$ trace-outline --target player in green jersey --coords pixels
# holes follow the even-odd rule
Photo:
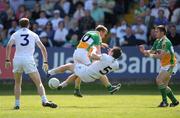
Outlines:
[[[162,102],[157,106],[160,107],[166,107],[168,106],[167,97],[173,102],[170,105],[170,107],[174,107],[178,105],[179,103],[179,102],[175,97],[171,89],[168,85],[170,79],[172,75],[176,73],[177,71],[177,66],[176,59],[173,47],[171,42],[166,36],[166,28],[162,25],[160,25],[155,28],[156,33],[156,38],[157,38],[152,47],[150,50],[145,50],[144,46],[142,45],[139,46],[140,50],[140,52],[144,54],[146,56],[154,58],[160,59],[161,66],[160,71],[156,79],[156,83],[161,93],[162,97]]]

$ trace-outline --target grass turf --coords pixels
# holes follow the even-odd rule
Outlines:
[[[46,108],[41,107],[40,96],[36,95],[36,91],[34,87],[23,86],[23,92],[21,98],[21,109],[18,111],[13,110],[12,108],[14,104],[14,97],[12,93],[12,85],[5,86],[1,86],[0,93],[0,118],[58,118],[56,117],[65,118],[155,118],[153,117],[160,118],[180,118],[180,106],[173,108],[168,107],[166,108],[158,108],[156,107],[161,100],[161,98],[157,89],[155,85],[131,86],[122,86],[122,89],[115,95],[109,95],[102,85],[97,85],[89,84],[82,86],[82,91],[85,97],[81,98],[74,97],[72,94],[73,93],[72,86],[61,91],[51,90],[47,89],[48,99],[55,102],[60,106],[56,109]],[[176,86],[172,86],[177,98],[180,99],[180,93],[178,85]]]

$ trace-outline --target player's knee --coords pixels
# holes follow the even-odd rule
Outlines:
[[[38,88],[42,88],[43,86],[44,85],[40,82],[41,83],[36,84],[37,89]]]
[[[163,83],[162,79],[158,78],[156,78],[156,84],[159,85],[163,84]]]
[[[43,84],[41,83],[40,82],[39,87],[43,87]]]

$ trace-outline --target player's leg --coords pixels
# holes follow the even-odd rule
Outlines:
[[[91,62],[88,56],[88,52],[84,50],[78,49],[76,49],[73,54],[73,59],[75,64],[81,63],[82,64],[87,65],[87,66],[91,64]],[[75,84],[74,95],[78,97],[83,97],[80,91],[81,80],[82,79],[78,78],[75,80]],[[82,56],[83,55],[85,56]]]
[[[36,72],[29,73],[30,78],[32,79],[36,86],[39,94],[41,97],[42,105],[46,107],[47,105],[47,107],[56,108],[57,106],[55,103],[49,102],[46,96],[45,90],[43,84],[42,84],[40,76],[38,71]]]
[[[169,75],[166,71],[160,71],[160,72],[157,77],[156,79],[156,83],[159,89],[162,96],[162,101],[158,107],[167,107],[168,106],[167,99],[166,87],[167,87],[166,83],[164,82],[167,77],[168,79]]]
[[[75,81],[75,86],[74,95],[78,97],[83,97],[80,90],[81,80],[78,76],[77,79]]]
[[[60,90],[65,87],[69,84],[73,82],[77,79],[77,76],[75,74],[71,74],[66,80],[59,84],[58,90]]]
[[[107,77],[108,76],[103,75],[105,76],[102,76],[99,78],[102,83],[108,90],[111,94],[112,94],[119,90],[121,86],[121,84],[120,83],[115,86],[112,86]]]
[[[171,102],[170,107],[174,107],[178,105],[179,103],[179,102],[176,98],[172,90],[171,89],[168,85],[169,81],[171,77],[170,75],[170,77],[165,79],[164,83],[165,83],[167,87],[166,86],[166,91],[168,98],[171,100],[172,104]]]
[[[63,73],[68,70],[72,72],[74,72],[74,64],[70,63],[64,65],[62,65],[56,68],[52,69],[48,71],[48,76],[54,75],[59,73]]]
[[[14,73],[15,84],[14,87],[15,103],[15,105],[14,109],[20,109],[20,99],[21,91],[22,77],[22,73]]]
[[[74,74],[73,74],[69,76],[66,80],[61,83],[60,84],[58,88],[58,90],[60,90],[65,87],[69,84],[77,80],[80,81],[80,78],[78,77]],[[74,95],[78,97],[83,97],[81,93],[79,88],[78,88],[74,90]],[[80,86],[79,84],[78,86]]]

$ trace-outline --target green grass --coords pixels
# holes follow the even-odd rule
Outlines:
[[[55,102],[60,106],[56,109],[46,108],[41,107],[40,97],[36,93],[35,88],[30,87],[26,86],[23,86],[23,94],[21,97],[21,110],[17,111],[13,110],[12,108],[14,104],[14,97],[12,93],[12,86],[10,85],[5,86],[1,86],[0,93],[0,118],[180,118],[180,106],[173,108],[168,107],[166,108],[158,108],[156,107],[161,100],[159,93],[155,85],[145,85],[141,86],[139,85],[127,86],[122,86],[122,89],[115,95],[109,95],[102,85],[96,84],[98,85],[89,84],[82,86],[82,91],[85,97],[81,98],[74,97],[72,94],[73,93],[72,86],[61,91],[55,91],[47,89],[48,99]],[[176,96],[180,101],[180,89],[179,85],[173,87],[175,91]]]

